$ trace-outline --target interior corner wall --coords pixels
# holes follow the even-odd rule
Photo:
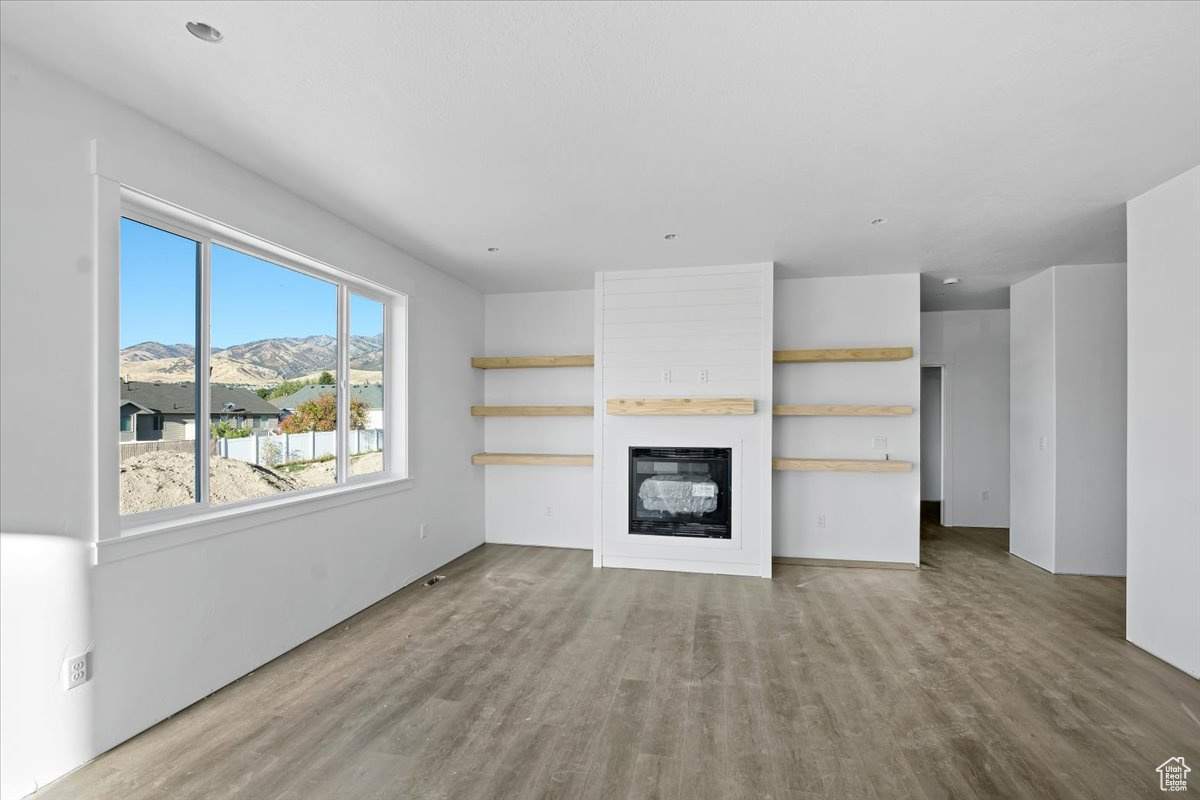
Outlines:
[[[1126,634],[1129,641],[1200,679],[1200,494],[1200,416],[1196,413],[1200,392],[1200,226],[1200,166],[1128,202],[1128,353],[1127,576]]]
[[[943,375],[944,391],[950,401],[945,407],[946,445],[949,449],[942,486],[947,525],[1007,528],[1009,524],[1010,318],[1009,309],[932,312],[921,313],[921,344],[923,364],[930,358],[946,365]]]
[[[775,281],[775,349],[850,347],[913,346],[914,357],[903,361],[796,364],[777,364],[774,368],[774,403],[783,404],[912,405],[916,413],[897,417],[775,417],[773,430],[774,454],[783,457],[881,458],[883,453],[873,449],[874,436],[887,436],[889,457],[914,463],[911,473],[776,472],[774,478],[774,554],[781,557],[834,559],[919,564],[920,541],[920,379],[921,318],[918,274],[780,280]]]
[[[1126,454],[1125,264],[1056,266],[1011,287],[1011,503],[1010,552],[1052,572],[1119,576],[1125,574],[1126,517],[1124,481]]]
[[[475,467],[486,475],[486,541],[496,543],[592,549],[592,471],[586,467],[566,466],[491,465]],[[592,354],[593,348],[594,290],[585,290],[487,295],[485,299],[485,356]],[[593,405],[593,369],[586,368],[484,370],[484,405]],[[484,417],[486,452],[592,453],[593,416],[540,417]]]
[[[483,427],[466,419],[468,405],[483,392],[483,378],[468,362],[484,346],[482,294],[174,132],[6,47],[0,51],[0,325],[0,441],[0,528],[3,532],[3,621],[0,672],[0,797],[20,797],[263,664],[484,541],[484,476],[469,460],[483,445]],[[130,185],[375,281],[410,292],[409,416],[412,489],[97,566],[88,566],[96,522],[92,497],[98,482],[93,459],[65,457],[96,440],[95,417],[86,410],[98,391],[91,348],[96,324],[92,139],[109,155],[119,150]],[[61,688],[62,659],[91,647],[94,678],[68,693]],[[39,418],[60,423],[29,425],[30,384],[35,384]],[[55,587],[56,604],[41,604],[39,587]],[[45,583],[9,578],[44,573]],[[429,537],[420,541],[417,527],[429,523]]]

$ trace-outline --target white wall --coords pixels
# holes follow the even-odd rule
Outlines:
[[[596,372],[594,376],[596,461],[593,478],[601,496],[595,529],[594,560],[611,567],[677,570],[770,577],[771,571],[771,418],[773,264],[753,264],[597,274]],[[732,540],[706,540],[635,535],[629,532],[628,447],[653,445],[672,447],[729,447],[733,449]],[[623,416],[602,414],[606,398],[624,396],[747,396],[756,399],[754,416]],[[709,372],[706,384],[698,380],[701,368]],[[662,382],[662,370],[670,370],[671,382]]]
[[[922,501],[938,502],[942,500],[942,373],[941,367],[923,367],[921,373],[920,415],[921,419],[921,446],[920,450],[921,496]]]
[[[896,362],[775,365],[775,404],[912,405],[918,413],[899,417],[779,417],[774,421],[774,455],[789,457],[876,458],[883,455],[873,449],[873,436],[886,435],[891,458],[915,462],[912,473],[857,473],[775,472],[774,552],[775,556],[919,563],[920,437],[920,306],[918,274],[842,278],[792,279],[775,282],[775,349],[839,347],[913,346],[915,358]],[[820,515],[825,517],[826,527],[817,526]]]
[[[1010,382],[1010,552],[1047,570],[1054,571],[1055,470],[1054,427],[1055,422],[1053,324],[1053,273],[1048,270],[1012,286],[1010,291],[1011,357]]]
[[[483,424],[467,417],[467,406],[483,392],[483,378],[468,362],[484,345],[481,294],[172,132],[5,49],[0,55],[3,88],[0,125],[0,301],[3,335],[0,339],[0,440],[0,529],[26,536],[4,535],[0,796],[19,796],[166,717],[483,541],[484,476],[469,460],[483,446]],[[92,263],[94,228],[91,139],[126,184],[411,294],[410,370],[412,489],[99,566],[79,566],[97,529],[94,459],[62,459],[77,436],[97,436],[88,404],[99,392],[91,350],[95,326],[96,264]],[[59,688],[60,661],[92,644],[95,679],[68,694]],[[49,569],[46,585],[82,603],[42,606],[29,582],[9,577]],[[29,426],[17,409],[25,405],[35,383],[40,410],[49,418],[71,421],[59,427]],[[417,525],[429,522],[429,539],[418,540]]]
[[[1200,416],[1196,413],[1200,391],[1200,227],[1200,171],[1200,166],[1128,202],[1128,441],[1127,639],[1140,647],[1196,677],[1200,677],[1200,504]]]
[[[592,549],[592,469],[573,466],[516,466],[492,465],[476,467],[486,473],[486,539],[490,542]],[[571,291],[492,295],[486,296],[485,354],[490,356],[591,354],[593,350],[593,290]],[[488,405],[593,405],[593,369],[587,368],[485,370],[484,402]],[[485,420],[485,445],[487,452],[592,453],[592,417],[492,417]]]
[[[946,415],[948,455],[946,461],[942,491],[944,499],[943,518],[950,525],[981,527],[1007,527],[1009,523],[1009,389],[1010,347],[1009,310],[938,311],[921,313],[922,363],[945,364],[943,378],[948,402]]]
[[[1126,269],[1124,264],[1064,266],[1054,268],[1056,380],[1056,572],[1076,574],[1125,575],[1126,567]]]
[[[1010,552],[1051,571],[1061,573],[1113,575],[1125,574],[1125,475],[1125,318],[1124,265],[1057,266],[1011,287],[1011,505]]]

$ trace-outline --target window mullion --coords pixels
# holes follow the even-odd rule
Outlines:
[[[339,284],[337,292],[338,318],[337,353],[337,368],[336,437],[337,445],[336,460],[337,464],[336,479],[338,483],[346,483],[349,478],[349,438],[350,404],[349,364],[350,294],[349,288],[344,284]]]
[[[210,498],[211,408],[210,367],[211,343],[211,240],[206,238],[200,242],[200,262],[198,270],[196,358],[197,378],[196,417],[195,424],[197,445],[196,460],[196,487],[198,504],[208,506]]]

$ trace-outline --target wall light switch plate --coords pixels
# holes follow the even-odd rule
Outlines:
[[[419,538],[423,540],[427,537],[427,523],[421,523],[419,526]]]

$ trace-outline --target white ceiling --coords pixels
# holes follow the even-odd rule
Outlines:
[[[0,38],[487,292],[588,287],[593,271],[775,260],[782,275],[819,276],[921,271],[928,274],[927,308],[1007,305],[1007,284],[1047,265],[1125,260],[1124,201],[1200,162],[1200,3],[751,3],[5,2],[0,5]],[[206,45],[184,31],[190,19],[206,20],[226,34],[222,44]],[[957,292],[935,298],[941,276],[961,276]]]

